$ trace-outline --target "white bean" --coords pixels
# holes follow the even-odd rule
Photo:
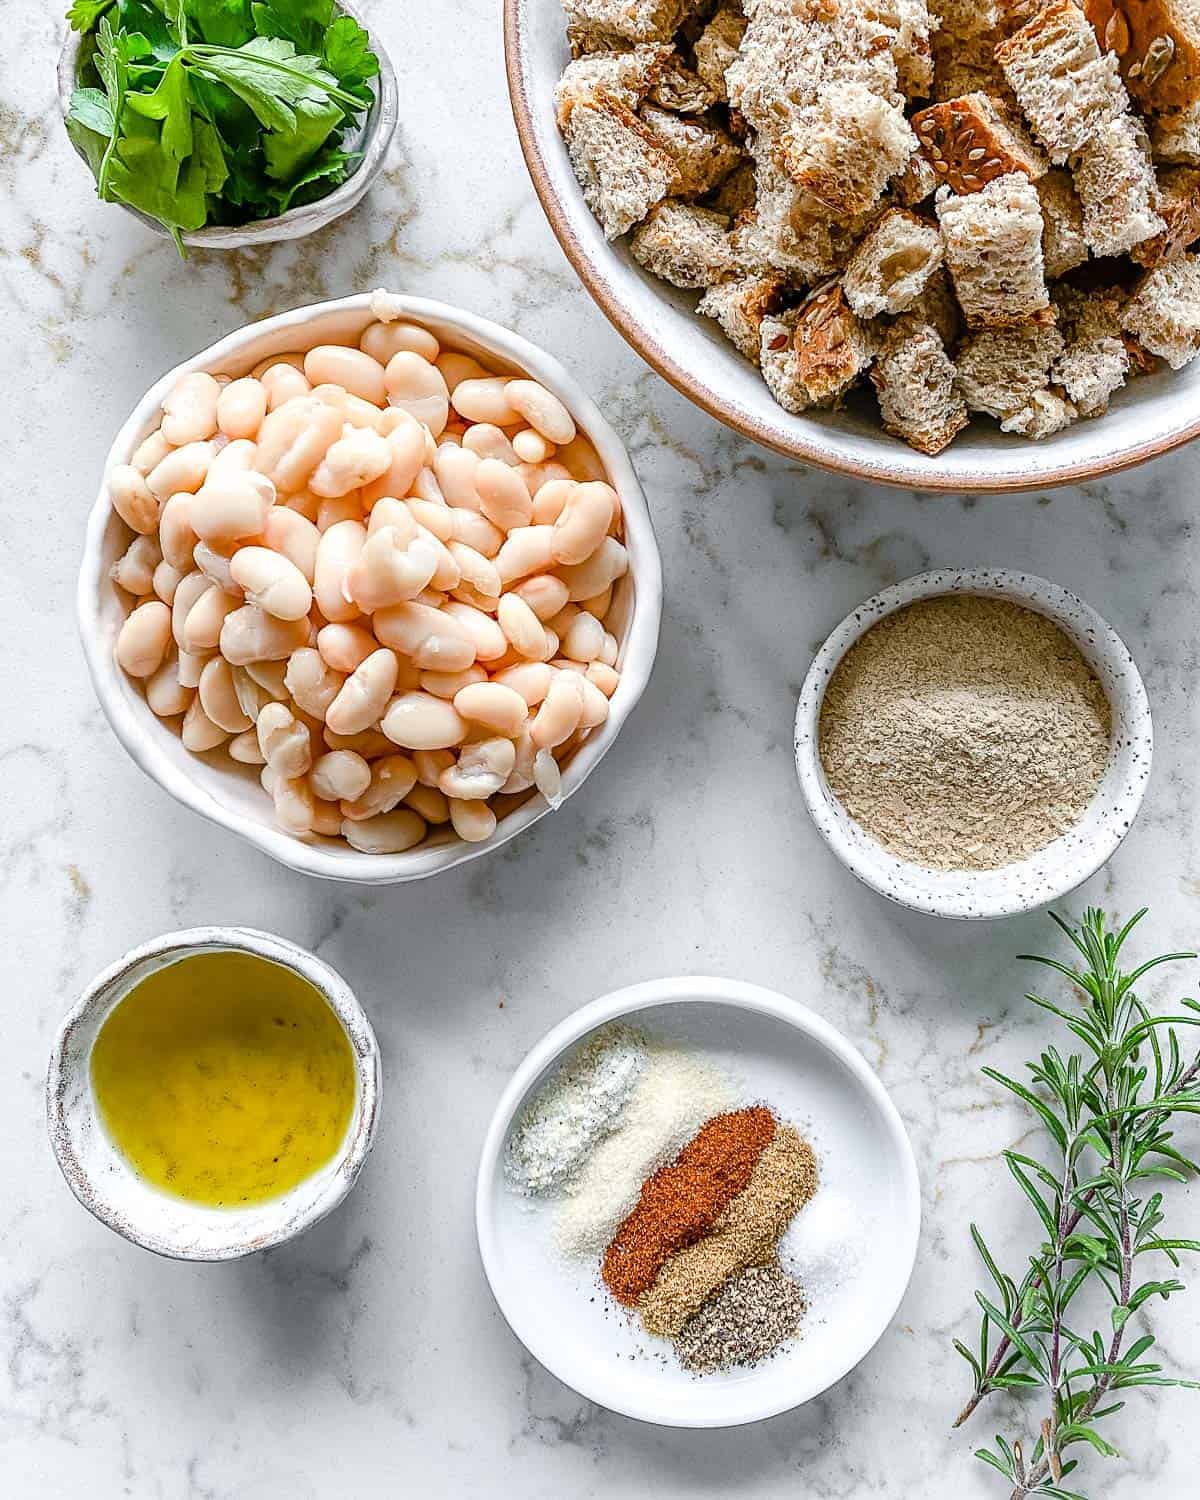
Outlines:
[[[286,702],[289,697],[286,686],[286,660],[281,657],[273,660],[261,659],[243,664],[242,671],[275,702]]]
[[[438,448],[433,465],[435,476],[448,505],[474,511],[481,510],[481,501],[476,486],[476,475],[481,461],[475,454],[464,448],[444,442]]]
[[[531,574],[545,572],[553,565],[553,527],[546,524],[517,528],[510,532],[495,558],[502,584],[506,586]]]
[[[568,598],[573,601],[589,598],[599,593],[625,574],[628,569],[628,558],[625,548],[613,538],[605,537],[599,546],[586,561],[575,566],[565,566],[560,569],[560,575],[568,587]]]
[[[456,763],[444,771],[439,779],[439,788],[448,798],[466,801],[487,799],[499,791],[512,771],[515,763],[515,748],[510,738],[496,737],[467,745],[462,751]]]
[[[282,360],[270,364],[258,377],[266,394],[268,411],[274,411],[290,401],[308,394],[311,387],[301,367]]]
[[[330,447],[308,481],[308,488],[314,493],[323,497],[337,498],[372,482],[389,470],[392,459],[392,449],[388,440],[371,429],[354,427],[348,423],[343,427],[341,436]]]
[[[482,378],[468,378],[460,381],[452,388],[451,401],[456,411],[468,421],[493,424],[500,427],[514,424],[519,418],[519,414],[507,398],[507,383],[503,377],[486,376]]]
[[[481,666],[475,664],[460,672],[446,673],[426,670],[419,673],[419,687],[442,699],[453,700],[462,688],[470,685],[487,681],[487,673]]]
[[[537,382],[525,379],[510,380],[505,389],[508,404],[538,432],[550,442],[558,446],[570,443],[576,437],[576,426],[569,412],[560,399]]]
[[[218,546],[261,535],[268,514],[275,500],[275,487],[269,479],[256,472],[224,474],[214,481],[205,483],[192,497],[187,520],[198,538]]]
[[[603,648],[604,627],[594,615],[580,611],[562,636],[562,650],[564,655],[574,660],[585,664],[598,659]]]
[[[246,604],[227,615],[220,629],[219,648],[230,664],[252,667],[262,662],[283,662],[296,650],[308,643],[308,620],[286,621],[267,614],[254,605]]]
[[[380,644],[371,633],[360,626],[346,623],[324,625],[318,633],[316,647],[326,664],[334,670],[344,673],[353,672]]]
[[[363,612],[368,613],[415,598],[431,583],[438,571],[441,547],[434,538],[405,534],[402,528],[384,526],[367,535],[365,544],[346,577],[345,590]],[[409,517],[409,523],[415,534],[415,525]]]
[[[178,492],[171,495],[164,504],[158,522],[158,536],[164,558],[176,568],[184,572],[190,571],[192,564],[192,552],[198,538],[190,525],[190,508],[194,497],[186,492]]]
[[[135,596],[142,597],[154,591],[154,572],[163,558],[157,537],[152,534],[139,534],[110,570],[110,576],[119,586]]]
[[[312,763],[312,739],[308,729],[283,703],[271,703],[264,706],[258,717],[256,728],[260,749],[266,761],[278,776],[293,778],[305,775]]]
[[[448,801],[445,796],[438,788],[416,785],[409,792],[403,800],[423,817],[427,824],[441,825],[450,821],[450,811]],[[484,806],[487,804],[476,804],[476,806]]]
[[[467,635],[474,645],[476,658],[483,662],[494,661],[504,656],[507,649],[507,641],[496,620],[474,606],[457,601],[449,601],[443,605],[441,613],[455,621]]]
[[[340,835],[342,815],[338,804],[314,799],[314,812],[311,832],[325,836],[335,838]]]
[[[454,697],[454,706],[463,718],[485,726],[510,739],[515,738],[520,732],[528,716],[529,707],[524,696],[511,686],[492,681],[475,683],[462,687]]]
[[[141,604],[126,617],[117,636],[115,653],[118,663],[128,675],[139,678],[149,677],[161,664],[171,639],[171,611],[160,601],[156,599]]]
[[[340,385],[329,383],[313,386],[312,396],[334,407],[342,414],[343,422],[354,428],[367,428],[378,433],[385,414],[381,408],[347,391]]]
[[[550,749],[539,749],[534,759],[533,772],[534,784],[552,808],[558,808],[563,800],[560,769]]]
[[[580,482],[601,481],[607,480],[607,472],[591,442],[581,433],[577,433],[575,439],[570,443],[560,448],[556,456],[557,460],[566,467],[573,478]]]
[[[430,670],[453,672],[464,670],[474,662],[477,654],[474,638],[464,625],[445,611],[412,600],[378,611],[373,619],[375,633],[380,641],[407,656],[419,667]]]
[[[221,728],[233,734],[241,733],[251,727],[252,719],[242,710],[233,678],[233,670],[225,659],[218,655],[208,661],[201,673],[199,687],[200,702],[208,718]]]
[[[612,518],[615,492],[605,483],[588,483],[575,486],[568,496],[562,512],[554,524],[553,552],[556,563],[580,565],[593,556],[605,538]],[[609,578],[591,593],[598,593],[613,579]]]
[[[527,661],[505,668],[497,673],[492,680],[519,693],[529,708],[535,707],[544,700],[553,678],[553,673],[548,663],[539,661]]]
[[[145,483],[155,498],[161,502],[177,491],[195,493],[203,483],[216,450],[211,442],[196,442],[174,449],[161,460],[146,478]]]
[[[255,437],[266,415],[268,402],[267,391],[262,382],[250,376],[233,381],[220,392],[216,409],[217,423],[220,431],[232,439],[250,439]]]
[[[210,720],[206,714],[197,695],[192,701],[184,716],[181,728],[181,738],[185,748],[194,753],[203,753],[223,745],[229,738],[228,733]]]
[[[355,734],[367,729],[379,722],[395,688],[399,664],[393,650],[382,648],[369,655],[345,682],[325,715],[327,726],[338,734]]]
[[[529,464],[539,464],[553,457],[555,453],[555,445],[547,440],[543,435],[532,428],[527,428],[516,434],[512,440],[512,447],[519,461]]]
[[[311,586],[314,580],[316,559],[321,533],[315,525],[298,512],[282,506],[275,506],[268,513],[262,532],[264,544],[288,559],[301,573]]]
[[[295,703],[306,713],[319,720],[325,720],[330,706],[339,694],[345,680],[343,674],[330,668],[315,648],[303,647],[293,653],[287,663],[284,678],[285,685]]]
[[[367,761],[354,752],[346,750],[330,751],[319,757],[313,764],[310,774],[310,783],[317,796],[328,801],[353,801],[363,795],[372,781],[372,771]]]
[[[109,496],[113,509],[132,530],[141,534],[153,533],[158,524],[160,509],[159,500],[151,490],[147,479],[132,465],[120,465],[114,468],[109,478]]]
[[[585,675],[580,678],[580,685],[583,697],[583,710],[580,720],[579,728],[584,730],[596,727],[607,721],[610,711],[608,697],[594,682]]]
[[[611,698],[619,683],[619,675],[614,667],[602,661],[594,661],[588,664],[585,674],[588,680],[596,686],[607,698]]]
[[[497,616],[498,623],[504,635],[517,653],[531,661],[544,661],[547,653],[547,631],[527,602],[514,592],[506,592],[500,598]]]
[[[222,388],[210,373],[196,371],[187,373],[178,380],[164,401],[161,430],[165,438],[175,446],[206,440],[217,431],[217,407]]]
[[[492,423],[478,423],[467,430],[462,439],[463,448],[474,453],[481,460],[492,459],[514,468],[519,464],[520,460],[512,444],[503,430]]]
[[[323,533],[317,552],[314,579],[314,591],[317,604],[326,620],[337,623],[351,620],[359,616],[359,609],[345,593],[348,575],[361,553],[366,541],[366,528],[360,521],[347,520],[336,523]]]
[[[195,655],[177,647],[178,669],[179,680],[181,686],[193,690],[198,688],[200,678],[204,666],[208,658],[202,655]]]
[[[532,519],[535,524],[555,524],[562,514],[567,500],[579,486],[572,479],[553,479],[543,484],[537,489],[532,502]]]
[[[361,490],[365,506],[371,506],[383,497],[402,498],[408,494],[426,459],[426,429],[407,413],[396,409],[395,415],[397,420],[385,439],[389,452],[388,466]]]
[[[194,694],[192,689],[183,686],[179,679],[179,663],[177,654],[172,649],[160,666],[146,679],[145,688],[146,700],[152,711],[159,717],[173,717],[185,713],[191,703]]]
[[[541,622],[546,623],[561,611],[568,602],[568,592],[566,584],[554,574],[538,574],[527,578],[515,586],[512,591],[526,603]]]
[[[276,820],[285,831],[300,835],[310,832],[313,826],[315,811],[313,792],[303,774],[292,777],[281,774],[273,764],[270,769],[275,773],[272,790]]]
[[[132,456],[131,465],[143,476],[148,475],[167,455],[171,450],[171,445],[159,428],[147,436],[139,445]]]
[[[244,590],[247,601],[275,617],[284,620],[299,620],[307,616],[312,606],[313,598],[312,588],[300,569],[283,555],[267,547],[247,546],[236,552],[229,565],[234,581]]]
[[[531,740],[538,749],[551,749],[565,741],[577,728],[583,712],[583,696],[574,673],[558,672],[530,727]]]
[[[449,350],[440,354],[436,364],[444,379],[448,389],[452,393],[461,382],[467,379],[478,379],[491,378],[491,372],[474,358],[459,351]]]
[[[394,751],[394,746],[380,730],[373,729],[351,736],[343,736],[335,734],[326,727],[323,732],[324,743],[331,749],[351,749],[369,761],[373,761]]]
[[[432,363],[439,357],[440,349],[437,339],[427,330],[415,324],[404,322],[373,323],[364,330],[358,345],[366,353],[385,367],[396,354],[402,351],[410,351]]]
[[[495,559],[504,541],[504,533],[480,513],[471,510],[450,508],[449,513],[451,524],[451,538],[471,547],[486,558]]]
[[[460,744],[466,736],[467,726],[452,705],[429,694],[418,691],[400,694],[389,704],[381,723],[382,731],[395,743],[407,749],[442,749]]]
[[[240,600],[226,593],[219,585],[210,583],[187,613],[183,626],[182,648],[192,654],[202,654],[215,650],[221,638],[226,618],[238,609]]]
[[[230,557],[217,551],[206,542],[197,542],[192,554],[194,563],[207,578],[231,596],[242,597],[243,590],[233,577]]]
[[[210,464],[205,484],[214,482],[223,476],[233,473],[244,473],[254,468],[257,455],[257,444],[249,439],[234,439],[225,442],[224,446],[219,448]]]
[[[173,604],[176,591],[185,574],[163,558],[156,567],[152,579],[152,588],[157,597],[169,606]]]
[[[365,517],[359,491],[355,490],[338,497],[328,497],[320,500],[315,523],[318,530],[322,534],[333,526],[343,521],[364,521]]]
[[[228,751],[232,759],[242,764],[262,766],[266,763],[258,743],[256,730],[251,728],[234,737],[228,744]]]
[[[474,477],[482,513],[499,528],[507,532],[519,527],[528,527],[532,519],[533,505],[526,487],[514,469],[496,458],[485,458],[480,461]]]
[[[352,821],[364,820],[390,811],[412,792],[416,784],[416,768],[413,760],[406,755],[392,753],[383,756],[371,765],[369,786],[353,800],[343,800],[341,808],[344,817]]]
[[[329,383],[340,385],[352,394],[377,406],[383,406],[387,396],[384,367],[369,354],[341,345],[322,345],[307,352],[304,361],[305,375],[314,386]]]
[[[272,479],[279,492],[288,493],[302,489],[330,447],[341,435],[343,420],[337,409],[309,395],[291,400],[269,413],[259,430],[257,462],[260,471]]]
[[[452,798],[448,802],[450,821],[455,831],[464,842],[473,843],[484,842],[494,834],[497,822],[495,815],[485,801],[464,801]]]
[[[352,847],[364,853],[381,854],[404,852],[419,843],[425,836],[426,826],[422,818],[411,809],[399,809],[364,820],[344,820],[341,829],[343,836]]]
[[[386,526],[396,529],[405,545],[418,534],[418,525],[407,503],[403,500],[392,497],[383,497],[373,503],[368,518],[368,538]]]
[[[458,567],[461,581],[469,585],[472,590],[492,601],[498,600],[501,590],[499,574],[493,562],[475,549],[460,541],[452,540],[448,545],[448,550]]]
[[[449,413],[449,394],[446,381],[437,365],[425,359],[418,353],[401,349],[388,363],[385,374],[388,403],[404,410],[425,426],[436,439],[446,427]]]

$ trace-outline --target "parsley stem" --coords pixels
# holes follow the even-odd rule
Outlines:
[[[202,67],[206,57],[236,57],[240,59],[250,58],[256,66],[263,66],[323,91],[328,97],[355,112],[361,112],[367,107],[363,100],[311,74],[289,66],[282,61],[258,54],[248,54],[242,50],[208,44],[187,44],[179,53],[185,63],[189,62]]]

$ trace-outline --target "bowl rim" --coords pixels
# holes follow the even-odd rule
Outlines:
[[[504,815],[490,839],[469,844],[462,841],[386,855],[338,851],[250,821],[215,797],[193,777],[176,768],[128,702],[111,651],[104,648],[98,627],[102,588],[109,582],[103,559],[104,535],[111,511],[106,483],[113,466],[127,461],[158,405],[177,379],[189,370],[214,368],[239,358],[246,343],[341,312],[371,312],[377,292],[370,292],[304,306],[238,328],[167,371],[139,399],[117,433],[106,459],[86,528],[76,594],[77,621],[88,671],[102,710],[121,744],[141,770],[185,807],[240,836],[288,868],[322,878],[378,885],[421,879],[493,851],[555,809],[538,795]],[[564,402],[593,444],[622,501],[634,583],[632,611],[621,647],[621,681],[610,703],[609,718],[580,745],[563,770],[563,802],[575,792],[607,752],[646,688],[656,657],[662,610],[662,568],[649,507],[624,444],[590,397],[554,357],[501,325],[441,302],[387,292],[394,317],[445,325],[550,387]]]
[[[76,1199],[100,1222],[134,1244],[170,1260],[212,1263],[238,1259],[286,1242],[320,1222],[342,1202],[356,1181],[372,1148],[378,1128],[382,1086],[381,1058],[375,1031],[360,1001],[341,974],[316,954],[276,934],[243,926],[208,925],[169,932],[136,945],[100,972],[83,990],[57,1027],[48,1062],[44,1093],[48,1134],[57,1165]],[[307,1209],[283,1216],[274,1231],[205,1251],[180,1245],[131,1222],[106,1198],[76,1153],[65,1095],[77,1071],[67,1065],[67,1048],[77,1027],[88,1024],[99,1009],[111,1014],[136,984],[108,1002],[129,973],[147,960],[224,950],[248,953],[291,969],[315,988],[341,1024],[351,1045],[356,1079],[356,1110],[340,1153],[337,1167],[322,1193]],[[291,1192],[264,1206],[286,1211]]]
[[[1153,758],[1153,718],[1142,676],[1124,642],[1107,621],[1078,595],[1038,575],[1002,568],[951,568],[923,571],[875,593],[849,612],[822,642],[806,674],[797,703],[793,744],[797,774],[807,812],[830,849],[863,884],[895,903],[927,915],[966,920],[1001,918],[1038,910],[1070,893],[1106,865],[1134,823],[1148,784]],[[1123,680],[1130,702],[1122,731],[1132,765],[1122,784],[1126,817],[1122,826],[1116,815],[1107,816],[1085,856],[1064,867],[1060,882],[1049,880],[1057,839],[1016,864],[985,871],[935,871],[892,854],[863,830],[863,848],[829,814],[829,803],[818,745],[820,713],[830,676],[853,645],[882,619],[921,599],[970,593],[1007,599],[1050,618],[1078,647],[1082,621],[1090,639],[1092,654]],[[975,876],[995,878],[1024,867],[1029,878],[1012,886],[1012,894],[979,895]],[[953,874],[963,887],[958,893],[928,884],[931,878]],[[899,877],[904,894],[887,877],[888,871]],[[1113,721],[1113,744],[1117,743],[1117,722]],[[861,827],[842,809],[844,816],[856,828]]]
[[[619,1414],[658,1426],[708,1429],[742,1426],[784,1413],[815,1398],[842,1379],[866,1357],[892,1325],[911,1280],[919,1247],[922,1213],[920,1181],[915,1153],[905,1123],[883,1082],[856,1046],[823,1016],[803,1002],[754,983],[716,976],[665,976],[620,989],[583,1005],[545,1034],[522,1058],[496,1105],[482,1147],[476,1179],[475,1206],[476,1237],[483,1270],[497,1306],[513,1334],[548,1371],[581,1396]],[[730,1420],[698,1418],[685,1412],[647,1414],[646,1410],[613,1402],[610,1392],[598,1392],[589,1379],[562,1372],[553,1347],[521,1330],[517,1299],[509,1296],[497,1266],[497,1238],[489,1203],[507,1132],[537,1078],[571,1046],[607,1023],[651,1008],[698,1002],[753,1012],[780,1020],[835,1056],[878,1110],[900,1166],[903,1218],[897,1225],[894,1251],[902,1270],[895,1299],[880,1327],[846,1348],[811,1388],[792,1386],[782,1400],[773,1400]]]
[[[636,353],[679,393],[732,430],[784,456],[825,471],[916,492],[956,494],[1008,494],[1055,488],[1110,476],[1160,457],[1200,437],[1200,401],[1197,416],[1172,434],[1133,445],[1117,456],[1100,453],[1094,458],[1060,463],[1036,472],[989,477],[985,469],[953,474],[919,467],[922,457],[895,438],[896,456],[869,462],[833,454],[816,439],[787,438],[728,404],[694,372],[678,361],[650,327],[635,317],[579,239],[568,213],[555,190],[534,122],[522,46],[522,17],[531,0],[502,0],[505,65],[511,108],[520,144],[538,201],[563,252],[595,303]],[[923,462],[936,466],[936,456]],[[879,438],[888,436],[880,426]]]
[[[338,8],[368,30],[371,46],[379,60],[378,88],[363,125],[362,159],[352,175],[323,198],[287,209],[283,214],[238,225],[207,225],[200,229],[180,233],[184,245],[200,249],[243,249],[304,236],[328,225],[352,210],[364,197],[381,170],[398,125],[398,85],[395,71],[385,47],[360,11],[346,0],[336,0]],[[57,87],[60,111],[65,125],[78,69],[79,57],[84,37],[68,26],[57,67]],[[162,224],[135,207],[119,202],[114,205],[123,209],[160,237],[170,237]]]

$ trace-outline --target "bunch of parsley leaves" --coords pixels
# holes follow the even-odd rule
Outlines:
[[[374,99],[370,81],[380,69],[366,32],[331,0],[74,0],[66,19],[84,38],[80,75],[68,112],[68,130],[93,169],[101,199],[124,202],[164,224],[183,254],[182,234],[210,224],[239,224],[270,217],[327,195],[357,167],[361,155],[346,148],[348,134]]]

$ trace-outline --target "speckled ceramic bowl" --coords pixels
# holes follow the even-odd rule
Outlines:
[[[554,89],[570,57],[562,8],[552,0],[504,0],[506,66],[514,118],[533,184],[552,229],[588,292],[625,339],[673,387],[730,428],[803,463],[881,483],[920,490],[958,493],[1017,491],[1074,483],[1123,470],[1164,453],[1200,435],[1200,359],[1178,373],[1163,367],[1118,391],[1105,417],[1080,422],[1037,443],[1000,432],[995,424],[979,419],[936,458],[922,455],[882,429],[873,395],[857,392],[842,409],[790,415],[775,402],[757,369],[724,338],[715,323],[694,313],[699,293],[679,290],[650,275],[631,258],[625,241],[607,242],[576,181],[555,118]]]
[[[887,898],[919,911],[954,918],[994,918],[1039,908],[1069,893],[1104,865],[1122,841],[1139,809],[1150,773],[1153,741],[1150,709],[1140,674],[1123,642],[1093,609],[1074,595],[1044,578],[998,569],[932,571],[910,578],[868,599],[837,627],[814,658],[800,694],[795,723],[795,756],[802,794],[816,826],[831,848],[858,878]],[[851,818],[827,785],[818,750],[819,719],[826,686],[845,653],[879,620],[917,600],[948,594],[971,594],[1007,599],[1049,617],[1074,642],[1098,678],[1112,707],[1111,755],[1103,779],[1081,822],[1027,859],[994,870],[961,872],[932,870],[893,855]]]
[[[282,215],[237,226],[215,225],[182,234],[183,244],[202,249],[246,249],[270,243],[298,239],[328,225],[347,214],[362,200],[382,168],[398,123],[398,88],[394,69],[376,31],[369,29],[371,46],[379,59],[380,74],[373,82],[376,99],[356,132],[348,135],[346,149],[360,151],[363,159],[349,178],[330,193],[315,202],[291,208]],[[69,30],[59,59],[57,79],[60,107],[65,121],[79,70],[82,40],[75,30]],[[158,221],[124,203],[118,205],[163,238],[168,233]],[[365,26],[365,19],[353,6],[341,2],[338,8]]]
[[[369,1020],[346,982],[318,957],[281,938],[245,928],[203,927],[164,935],[129,951],[90,984],[62,1023],[53,1045],[46,1083],[48,1130],[58,1164],[75,1196],[98,1220],[133,1242],[168,1258],[199,1261],[229,1261],[285,1242],[318,1222],[339,1204],[352,1187],[373,1144],[380,1104],[381,1068],[377,1042]],[[344,1029],[351,1046],[356,1074],[356,1097],[352,1117],[339,1153],[317,1172],[274,1201],[236,1210],[213,1209],[169,1197],[140,1179],[114,1147],[98,1117],[91,1081],[90,1054],[104,1021],[132,989],[151,974],[188,956],[224,950],[248,953],[289,968],[318,990]]]
[[[179,802],[249,841],[281,863],[308,875],[382,885],[423,878],[496,849],[552,810],[541,796],[531,796],[503,816],[490,839],[470,845],[439,829],[419,847],[397,854],[373,855],[356,851],[339,838],[295,838],[279,828],[254,768],[240,767],[230,759],[190,754],[173,728],[152,713],[137,685],[116,666],[113,651],[125,611],[109,573],[128,543],[129,533],[109,504],[107,479],[114,466],[127,462],[140,442],[159,424],[162,400],[180,376],[191,369],[240,375],[268,356],[330,342],[354,343],[374,317],[372,293],[366,293],[294,310],[241,328],[163,375],[139,401],[113,442],[88,523],[77,593],[78,620],[86,659],[97,696],[113,730],[136,763]],[[656,656],[662,603],[661,565],[648,506],[624,444],[579,383],[550,355],[495,323],[439,302],[386,293],[392,313],[430,329],[444,347],[471,353],[496,369],[530,374],[562,400],[594,447],[622,501],[630,570],[615,588],[611,628],[619,642],[620,681],[611,699],[609,717],[563,764],[562,794],[571,796],[608,751],[644,691]]]

